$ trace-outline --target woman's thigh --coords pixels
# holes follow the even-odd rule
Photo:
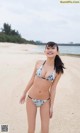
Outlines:
[[[48,133],[49,131],[49,121],[50,119],[49,114],[50,106],[50,102],[48,100],[47,102],[43,104],[40,108],[40,112],[41,120],[41,127],[42,133]]]
[[[28,124],[28,128],[34,129],[35,128],[36,118],[37,108],[34,104],[32,100],[27,97],[26,102],[26,106],[27,116]]]

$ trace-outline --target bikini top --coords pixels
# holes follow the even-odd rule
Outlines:
[[[38,77],[48,80],[52,82],[53,82],[54,78],[55,80],[55,74],[56,76],[55,68],[53,71],[47,78],[41,76],[42,69],[44,64],[45,64],[46,61],[44,61],[42,65],[37,69],[36,74]]]

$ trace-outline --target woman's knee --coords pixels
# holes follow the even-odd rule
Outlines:
[[[33,121],[28,121],[28,133],[34,133],[35,131],[36,124],[35,121],[31,120]]]
[[[35,128],[30,128],[32,127],[28,128],[28,133],[35,133]]]
[[[48,124],[41,124],[41,133],[49,133],[49,122],[46,123]]]
[[[35,132],[35,128],[36,120],[37,109],[33,103],[32,103],[31,99],[27,99],[26,107],[27,115],[28,129],[28,133],[34,133]]]
[[[50,120],[49,115],[49,103],[47,103],[43,106],[42,107],[40,110],[41,122],[41,133],[49,133],[49,124]]]
[[[49,133],[49,129],[45,130],[47,129],[41,129],[41,133]]]

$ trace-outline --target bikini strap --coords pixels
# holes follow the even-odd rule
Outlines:
[[[33,98],[28,95],[28,96],[31,100]]]
[[[45,60],[42,65],[44,65],[46,61],[47,60]]]

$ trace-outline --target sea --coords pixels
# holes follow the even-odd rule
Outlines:
[[[80,46],[59,46],[59,53],[64,54],[69,54],[80,55]],[[44,52],[45,46],[46,45],[38,45],[37,44],[36,49],[33,50],[36,52],[42,52],[40,53]]]

